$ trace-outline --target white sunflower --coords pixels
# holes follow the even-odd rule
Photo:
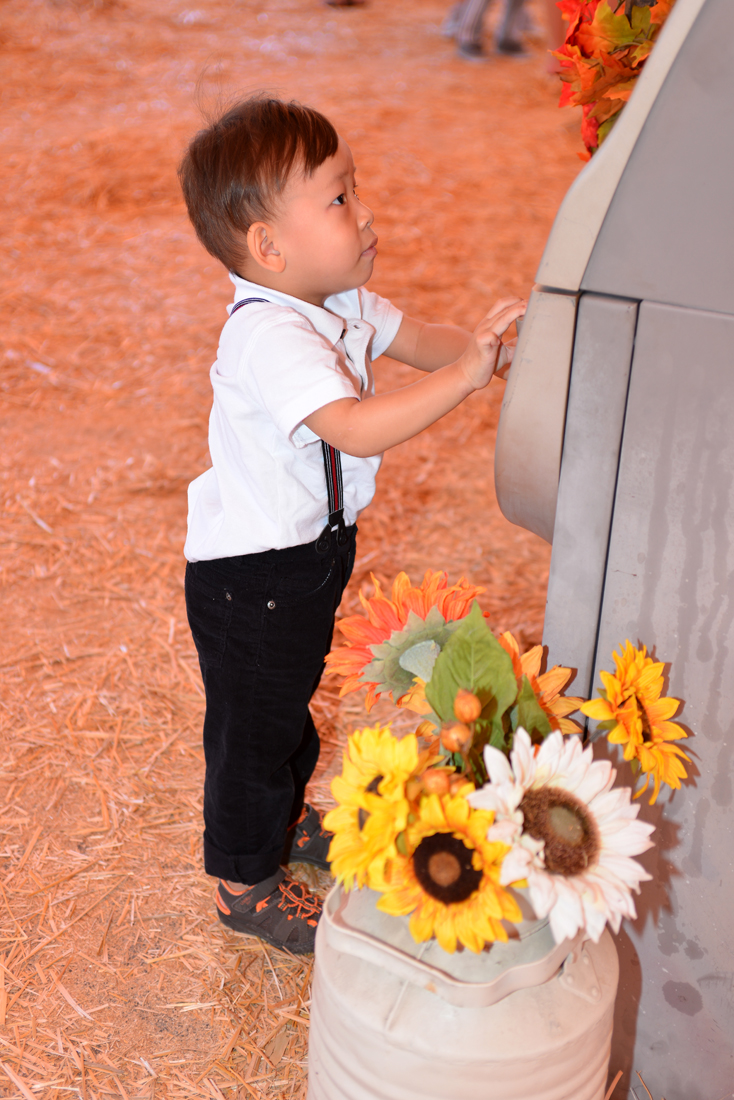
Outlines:
[[[490,782],[467,797],[474,807],[493,811],[496,817],[487,837],[512,846],[503,864],[499,882],[505,884],[527,878],[532,905],[539,918],[548,917],[557,944],[583,930],[597,943],[607,922],[618,932],[622,917],[634,920],[636,913],[632,892],[651,877],[634,858],[654,845],[649,838],[654,826],[636,820],[640,806],[630,804],[630,788],[612,789],[617,772],[608,761],[593,761],[592,747],[584,748],[580,739],[553,732],[535,750],[525,729],[516,730],[510,759],[490,746],[483,752]]]

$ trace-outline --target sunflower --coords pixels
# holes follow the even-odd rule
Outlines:
[[[360,591],[360,601],[367,614],[346,617],[337,624],[347,641],[327,656],[327,674],[339,674],[345,677],[339,696],[364,687],[368,688],[365,704],[368,712],[381,692],[391,691],[396,701],[411,690],[416,676],[425,671],[424,680],[430,676],[430,665],[451,632],[446,624],[465,618],[476,596],[485,589],[467,583],[463,578],[450,587],[445,571],[433,572],[428,570],[419,588],[412,586],[406,572],[400,572],[392,584],[391,599],[385,596],[378,580],[371,574],[375,592],[369,599]],[[405,654],[413,649],[413,659]]]
[[[494,814],[481,810],[473,810],[463,795],[429,795],[421,799],[416,819],[406,830],[407,856],[395,855],[387,864],[381,881],[375,881],[374,887],[384,892],[376,907],[393,915],[410,915],[410,932],[418,943],[435,936],[444,950],[453,954],[459,942],[474,952],[480,952],[486,943],[509,938],[501,921],[519,922],[522,918],[516,902],[499,883],[502,861],[509,849],[505,844],[486,839]]]
[[[486,746],[485,761],[490,782],[467,798],[474,807],[491,812],[494,819],[487,837],[513,846],[502,865],[500,882],[505,884],[525,876],[534,910],[540,918],[548,916],[556,943],[572,938],[582,929],[597,943],[607,922],[618,932],[622,917],[636,918],[632,890],[639,892],[639,884],[651,878],[633,857],[653,846],[649,838],[654,826],[636,820],[640,807],[631,804],[629,788],[611,789],[617,774],[608,761],[594,762],[592,747],[584,749],[578,737],[565,738],[557,731],[549,735],[535,752],[528,733],[521,728],[516,731],[510,761],[502,752]]]
[[[574,673],[571,669],[560,666],[554,666],[545,673],[539,674],[544,647],[537,645],[520,656],[519,645],[511,632],[505,632],[497,639],[512,659],[515,672],[519,685],[523,675],[527,676],[540,706],[548,718],[552,730],[559,730],[565,734],[582,733],[582,727],[566,716],[580,709],[583,699],[576,697],[565,697],[560,694]]]
[[[670,742],[686,738],[687,734],[679,724],[670,721],[679,706],[679,700],[669,697],[661,698],[664,664],[648,657],[645,645],[639,650],[627,640],[624,649],[613,654],[617,675],[602,670],[600,674],[604,686],[598,699],[587,702],[580,708],[585,715],[601,722],[603,727],[609,730],[608,739],[611,743],[624,745],[624,758],[629,761],[636,760],[647,779],[639,794],[646,792],[652,777],[654,784],[650,804],[656,801],[662,782],[677,790],[687,774],[683,761],[690,759],[680,748]]]
[[[335,833],[329,851],[332,873],[350,890],[353,885],[362,886],[381,870],[385,860],[397,854],[396,838],[405,829],[410,806],[405,796],[405,785],[411,777],[425,770],[438,756],[430,750],[419,751],[416,734],[410,734],[398,741],[389,728],[378,726],[353,732],[344,753],[342,774],[332,779],[331,790],[339,805],[325,815],[324,828]]]

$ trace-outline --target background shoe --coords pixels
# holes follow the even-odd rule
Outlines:
[[[509,38],[497,40],[496,47],[497,52],[504,55],[513,56],[523,56],[528,54],[522,42],[518,40]]]
[[[481,45],[477,43],[469,43],[463,44],[459,43],[457,47],[457,56],[465,60],[476,62],[486,61],[486,55]]]
[[[219,920],[229,928],[240,933],[257,936],[273,946],[286,949],[297,956],[314,950],[315,933],[322,908],[321,900],[313,896],[302,883],[296,882],[280,868],[273,876],[256,885],[243,887],[242,892],[234,893],[220,880],[215,896]]]
[[[331,869],[328,859],[328,852],[333,837],[332,833],[324,830],[322,826],[322,813],[306,802],[299,820],[288,833],[283,858],[283,863],[306,863],[327,871]]]

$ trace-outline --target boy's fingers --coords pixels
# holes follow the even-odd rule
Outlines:
[[[490,318],[495,317],[509,309],[512,309],[520,306],[525,307],[527,304],[527,300],[514,297],[512,298],[507,297],[497,301],[486,314],[486,318]]]
[[[485,316],[476,330],[477,334],[488,329],[495,332],[498,336],[502,335],[517,317],[521,316],[526,312],[527,302],[521,299],[503,299],[494,306],[492,311]],[[504,302],[508,303],[498,308]]]
[[[479,330],[474,334],[477,345],[482,350],[491,352],[496,351],[502,346],[501,334],[496,332],[491,327],[481,331]]]
[[[513,306],[509,306],[501,311],[483,319],[476,328],[476,336],[488,332],[494,332],[499,338],[508,329],[516,318],[522,317],[526,307],[526,303],[518,303]]]
[[[498,300],[491,307],[486,316],[492,316],[504,309],[525,301],[526,300],[515,297],[511,297],[507,296]]]
[[[506,327],[515,320],[518,316],[522,316],[525,312],[527,307],[527,302],[523,300],[516,300],[499,310],[489,315],[486,319],[491,321],[493,325],[498,324],[502,324]]]

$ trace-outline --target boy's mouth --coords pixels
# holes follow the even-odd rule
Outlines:
[[[377,250],[376,246],[379,238],[375,237],[369,247],[362,252],[362,256],[365,258],[373,258],[377,254]]]

